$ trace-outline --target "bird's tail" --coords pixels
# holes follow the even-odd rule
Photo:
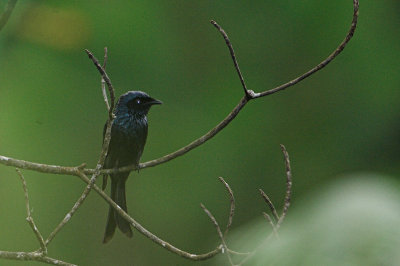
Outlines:
[[[132,231],[129,222],[127,221],[121,216],[116,212],[112,206],[110,206],[109,209],[107,223],[103,243],[107,243],[113,236],[115,232],[116,226],[126,235],[129,237],[132,237]],[[126,199],[125,186],[126,178],[119,178],[111,177],[112,182],[111,183],[111,197],[126,213],[127,211]]]

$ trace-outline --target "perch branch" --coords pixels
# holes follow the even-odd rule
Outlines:
[[[140,169],[151,167],[164,163],[181,156],[204,143],[213,137],[228,125],[238,114],[247,103],[248,101],[276,93],[294,85],[320,70],[326,66],[343,51],[346,46],[353,36],[357,25],[359,5],[358,0],[353,0],[353,7],[354,9],[352,22],[349,30],[345,38],[335,51],[319,64],[304,74],[284,84],[269,90],[260,93],[256,93],[250,90],[245,89],[245,94],[234,109],[229,113],[227,117],[211,130],[201,137],[180,149],[157,159],[139,164]],[[228,38],[225,39],[226,34],[220,26],[213,20],[212,23],[221,33],[224,32],[223,36],[228,47],[231,53],[231,56],[240,79],[243,85],[245,83],[239,69],[235,54],[232,48],[232,46]],[[108,170],[104,172],[109,173],[124,171],[130,171],[136,169],[134,165],[123,167],[118,169]],[[92,169],[85,169],[85,173],[90,174],[92,173]]]
[[[249,100],[245,95],[225,119],[224,119],[216,126],[204,135],[176,151],[159,158],[139,164],[140,169],[151,167],[164,163],[183,155],[195,148],[203,144],[213,137],[228,125],[238,114],[247,103]],[[326,66],[329,63],[344,49],[353,36],[357,25],[359,5],[358,0],[353,0],[353,8],[354,6],[353,18],[350,29],[347,34],[343,42],[339,46],[327,59],[305,74],[289,82],[270,90],[259,93],[255,93],[250,90],[247,91],[252,97],[249,99],[254,99],[272,94],[280,91],[296,84],[302,80]],[[67,167],[35,163],[11,158],[10,157],[0,156],[0,163],[11,166],[48,173],[76,175],[74,167]],[[111,82],[103,68],[88,50],[86,51],[92,60],[106,82],[107,85],[112,88]],[[136,169],[135,165],[129,165],[131,166],[122,167],[118,169],[104,169],[99,172],[102,174],[107,174],[130,171]],[[95,169],[84,169],[84,174],[95,174]],[[113,104],[114,95],[110,93],[111,105]]]

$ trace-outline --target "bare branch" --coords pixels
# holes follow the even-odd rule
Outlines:
[[[238,114],[247,103],[249,100],[245,95],[232,111],[228,115],[228,116],[212,129],[204,135],[176,151],[159,158],[139,164],[139,169],[155,166],[169,161],[185,154],[195,148],[203,144],[213,137],[228,125]],[[250,90],[246,91],[251,95],[251,99],[253,99],[272,94],[294,85],[314,73],[326,66],[330,62],[342,51],[353,36],[356,28],[358,16],[359,3],[358,0],[353,0],[354,11],[352,23],[349,31],[343,42],[339,46],[330,56],[317,66],[305,74],[289,82],[267,91],[260,93],[255,93]],[[21,168],[33,170],[41,172],[60,174],[73,174],[76,170],[72,167],[66,167],[33,163],[2,156],[0,156],[0,163]],[[104,70],[99,63],[94,57],[90,51],[86,50],[89,56],[92,60],[107,84],[110,91],[110,98],[113,106],[114,96],[111,92],[112,85],[110,80]],[[102,174],[108,174],[136,170],[136,165],[129,165],[131,166],[122,167],[118,169],[105,169],[100,172]],[[85,174],[93,174],[96,169],[84,169]]]
[[[3,12],[0,16],[0,31],[1,31],[8,21],[14,8],[16,4],[17,0],[9,0],[6,6],[4,11]]]
[[[229,216],[228,221],[225,232],[224,231],[224,236],[226,236],[232,224],[235,210],[235,200],[232,189],[230,187],[226,181],[221,177],[219,177],[219,179],[224,185],[228,192],[230,199],[230,212]]]
[[[200,205],[203,210],[208,216],[216,228],[218,235],[221,241],[223,247],[222,249],[222,253],[225,253],[226,251],[226,254],[231,265],[234,265],[232,261],[232,259],[229,252],[228,253],[228,248],[224,239],[224,236],[218,223],[215,218],[209,210],[202,204],[200,204]]]
[[[269,207],[273,215],[277,222],[279,220],[279,216],[274,205],[270,199],[265,192],[261,189],[259,189],[261,195]]]
[[[0,251],[0,258],[5,259],[15,260],[22,261],[36,261],[43,262],[48,264],[66,266],[76,266],[75,264],[71,264],[60,260],[45,256],[44,257],[42,253],[34,252],[18,252]]]
[[[228,125],[237,115],[249,100],[269,95],[280,91],[294,85],[318,71],[327,65],[342,51],[353,36],[356,28],[358,16],[359,3],[358,0],[353,0],[353,4],[354,10],[352,24],[344,40],[335,51],[319,64],[315,67],[301,76],[289,82],[267,91],[259,93],[254,93],[253,91],[245,89],[246,94],[240,101],[236,107],[232,110],[230,114],[215,127],[201,137],[180,149],[174,152],[154,160],[139,164],[140,169],[151,167],[164,163],[181,156],[204,143],[213,137]],[[132,165],[131,166],[123,167],[118,169],[110,170],[106,173],[128,171],[134,170],[136,166]],[[234,63],[242,82],[243,79],[240,73],[234,54],[232,55],[233,49],[231,49],[229,38],[227,44],[231,54]],[[216,21],[213,25],[220,29],[221,33],[225,31],[219,26],[217,27]],[[92,170],[87,168],[84,173],[90,174]],[[225,39],[224,33],[223,35]]]
[[[28,191],[25,179],[23,175],[19,169],[16,169],[17,172],[22,182],[25,198],[26,207],[27,217],[26,219],[29,224],[31,227],[36,237],[37,238],[41,248],[41,252],[45,255],[47,254],[47,248],[44,242],[43,236],[42,236],[35,223],[31,215],[29,200]]]
[[[226,33],[216,21],[212,20],[210,22],[217,28],[223,37],[230,52],[231,57],[233,61],[235,69],[236,69],[238,75],[244,91],[246,97],[251,98],[248,91],[239,67],[234,50],[229,38]]]

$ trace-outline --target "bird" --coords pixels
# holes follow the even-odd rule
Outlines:
[[[141,156],[143,152],[147,137],[148,129],[147,115],[152,105],[162,104],[162,102],[149,96],[149,95],[141,91],[129,91],[119,97],[114,113],[115,117],[111,127],[111,138],[103,168],[108,169],[113,169],[131,165],[138,167]],[[109,209],[103,243],[109,242],[115,233],[116,227],[128,237],[132,237],[132,232],[130,223],[117,213],[111,205]],[[110,174],[111,182],[111,198],[117,204],[127,213],[125,184],[130,172],[119,172],[121,173]],[[107,176],[103,176],[103,191],[107,185]],[[103,132],[103,143],[106,130],[106,122]]]

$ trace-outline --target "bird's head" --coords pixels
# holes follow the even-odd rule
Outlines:
[[[128,113],[132,115],[145,116],[148,112],[152,105],[158,104],[162,104],[162,102],[149,96],[149,95],[141,91],[128,91],[128,92],[120,96],[116,108],[115,114],[117,115],[124,114]]]

